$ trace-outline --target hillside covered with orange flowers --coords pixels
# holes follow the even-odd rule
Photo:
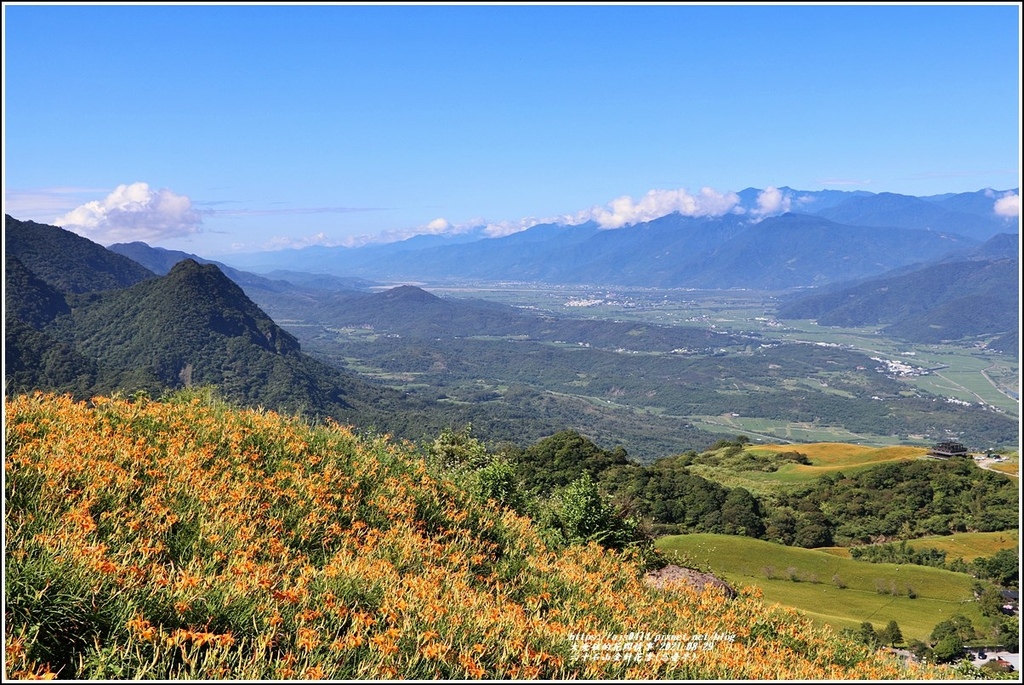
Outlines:
[[[118,679],[918,679],[942,677],[945,671],[911,665],[821,629],[793,611],[766,605],[756,589],[742,589],[733,600],[712,587],[700,594],[679,585],[656,589],[643,582],[644,565],[638,555],[590,544],[568,544],[544,535],[534,520],[481,495],[455,472],[416,446],[329,423],[317,424],[267,411],[237,409],[195,391],[163,399],[94,397],[89,403],[41,393],[8,398],[5,403],[5,678]]]

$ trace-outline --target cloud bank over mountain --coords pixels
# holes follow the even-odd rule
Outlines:
[[[757,202],[757,206],[753,213],[756,218],[764,218],[790,211],[792,199],[789,194],[785,194],[775,187],[768,187],[758,195]]]
[[[695,196],[683,188],[672,190],[650,190],[638,202],[629,196],[622,196],[612,201],[605,207],[597,207],[580,212],[564,223],[583,223],[593,220],[601,227],[608,229],[620,228],[627,225],[651,220],[676,212],[689,217],[720,216],[735,210],[740,202],[739,196],[733,191],[722,193],[706,186]]]
[[[133,240],[156,241],[169,238],[177,238],[200,232],[202,223],[202,214],[193,208],[191,199],[167,189],[153,190],[145,181],[118,186],[102,200],[88,202],[55,220],[56,225],[103,244]]]
[[[997,200],[994,205],[994,212],[999,216],[1007,218],[1019,217],[1020,203],[1018,194],[1012,192],[1008,192]]]
[[[276,250],[317,245],[327,247],[350,247],[397,242],[417,236],[449,237],[475,233],[483,237],[498,238],[524,231],[541,224],[578,225],[591,222],[601,229],[612,230],[650,221],[675,213],[689,218],[715,218],[729,214],[746,216],[754,222],[794,211],[801,211],[808,199],[787,188],[769,186],[753,194],[755,188],[743,191],[744,199],[736,192],[704,187],[694,194],[685,188],[650,190],[638,199],[623,194],[607,203],[572,213],[540,218],[531,216],[510,220],[491,220],[479,217],[457,223],[440,216],[420,226],[390,229],[374,233],[338,238],[327,232],[282,234],[262,242],[258,249]],[[165,188],[155,190],[145,181],[120,185],[102,199],[86,202],[54,220],[54,224],[103,244],[138,241],[157,244],[165,240],[190,236],[202,232],[204,219],[224,215],[240,216],[269,214],[340,213],[379,211],[379,207],[330,207],[275,209],[197,209],[190,197]],[[989,190],[984,196],[992,199],[992,213],[1009,221],[1019,217],[1019,196],[1016,190],[1001,192]],[[238,242],[232,247],[240,251],[254,248],[252,244]]]

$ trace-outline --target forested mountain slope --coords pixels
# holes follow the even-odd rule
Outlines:
[[[20,221],[5,214],[4,235],[5,256],[14,256],[29,270],[56,289],[65,293],[80,293],[124,287],[156,277],[155,273],[132,260],[112,252],[92,241],[57,227],[29,221]]]
[[[847,288],[826,293],[801,295],[781,305],[777,313],[781,318],[816,319],[820,325],[847,326],[882,325],[884,333],[907,340],[928,343],[962,339],[969,336],[1006,334],[1017,330],[1019,323],[1019,263],[1016,258],[994,260],[979,260],[937,263],[915,271],[885,278],[873,279]]]

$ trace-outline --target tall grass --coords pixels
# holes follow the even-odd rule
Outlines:
[[[270,412],[234,410],[198,393],[181,393],[165,401],[98,397],[87,403],[39,393],[5,401],[5,677],[81,679],[391,679],[917,679],[944,676],[944,671],[911,666],[838,637],[785,609],[767,606],[753,588],[730,601],[712,589],[702,594],[680,587],[656,591],[643,583],[640,562],[592,544],[561,549],[549,547],[531,521],[491,502],[482,503],[407,446],[383,436],[361,436],[335,423],[316,425]]]

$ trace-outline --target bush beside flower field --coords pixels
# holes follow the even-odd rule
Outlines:
[[[477,494],[411,444],[265,411],[237,409],[200,394],[184,392],[165,399],[95,397],[87,404],[47,393],[18,396],[5,400],[5,677],[80,679],[829,679],[920,679],[944,677],[946,671],[913,665],[842,638],[788,609],[767,606],[756,589],[744,589],[731,601],[712,588],[700,594],[682,587],[657,590],[643,583],[643,561],[635,555],[590,544],[557,544],[532,520]]]

